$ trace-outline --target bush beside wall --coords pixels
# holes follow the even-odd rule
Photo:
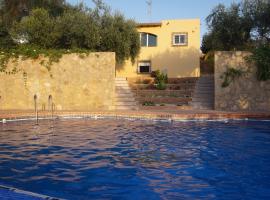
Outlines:
[[[249,52],[235,51],[219,51],[215,53],[215,110],[236,111],[270,111],[270,81],[258,81],[257,76],[257,66],[253,63],[249,63],[245,60],[250,54]],[[223,80],[222,75],[226,72],[228,68],[233,68],[237,70],[241,70],[247,72],[232,81],[228,87],[222,87]]]

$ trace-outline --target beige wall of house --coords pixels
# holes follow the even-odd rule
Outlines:
[[[34,110],[34,95],[37,94],[38,109],[40,110],[49,108],[49,95],[52,95],[52,100],[55,105],[56,110],[89,110],[100,109],[107,110],[114,109],[114,103],[115,87],[114,83],[115,77],[115,53],[92,53],[83,58],[76,54],[64,55],[59,62],[52,65],[50,71],[40,64],[41,59],[33,60],[18,60],[16,63],[10,62],[6,71],[12,71],[15,67],[18,72],[14,74],[11,74],[3,72],[0,73],[0,109],[5,110],[11,110],[15,109],[22,110]]]
[[[247,52],[235,51],[237,52],[216,52],[215,55],[215,110],[236,111],[270,111],[270,81],[258,81],[256,77],[256,66],[251,63],[247,63],[245,57],[251,54]],[[224,80],[224,72],[226,72],[228,68],[240,69],[244,73],[238,78],[231,82],[229,86],[224,88],[222,84]]]
[[[140,61],[151,61],[151,71],[160,70],[163,72],[167,73],[169,77],[179,78],[182,77],[196,77],[200,76],[200,65],[199,61],[200,55],[200,21],[201,20],[197,19],[185,20],[164,20],[160,23],[154,23],[144,24],[138,25],[138,31],[141,33],[149,33],[153,34],[157,36],[157,46],[153,47],[142,47],[139,55],[134,64],[132,64],[130,60],[126,61],[123,65],[118,65],[116,69],[116,77],[130,77],[143,76],[144,74],[138,73],[138,65]],[[180,46],[173,45],[173,35],[178,33],[180,34],[187,33],[187,45],[178,45]]]

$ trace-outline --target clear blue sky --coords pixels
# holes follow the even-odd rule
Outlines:
[[[125,15],[128,18],[134,19],[138,22],[158,22],[164,19],[181,19],[196,18],[200,18],[201,22],[201,36],[207,31],[207,27],[205,23],[205,19],[212,9],[212,8],[221,3],[227,6],[234,2],[239,2],[239,0],[152,0],[152,12],[151,19],[148,14],[146,0],[104,0],[105,3],[111,7],[113,11],[119,11]],[[70,3],[75,4],[82,1],[90,7],[93,7],[92,0],[66,0]]]

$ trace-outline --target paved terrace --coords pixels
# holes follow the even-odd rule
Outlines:
[[[94,118],[106,117],[111,118],[123,118],[142,119],[165,120],[210,120],[233,119],[270,119],[270,112],[230,112],[210,110],[199,110],[172,108],[154,107],[144,108],[145,109],[125,111],[127,110],[119,111],[53,111],[53,118],[77,117]],[[32,110],[27,110],[23,111],[17,110],[13,110],[5,111],[3,109],[0,113],[0,120],[2,121],[3,119],[10,120],[31,119],[35,119],[36,113]],[[52,113],[48,111],[39,111],[38,113],[39,119],[52,118]]]

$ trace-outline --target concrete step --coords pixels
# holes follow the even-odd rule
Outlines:
[[[199,83],[214,83],[214,80],[198,80],[200,81],[196,81]]]
[[[193,105],[214,105],[214,102],[208,102],[204,101],[206,102],[200,101],[201,102],[195,101],[194,101],[189,102]]]
[[[115,104],[116,110],[137,110],[138,108],[137,103],[134,97],[134,95],[128,83],[126,78],[116,78],[115,81],[115,89],[116,93],[115,98]]]
[[[117,105],[116,110],[138,110],[138,107],[136,106],[118,106]]]
[[[115,101],[119,102],[120,101],[125,102],[129,102],[133,101],[134,103],[135,99],[136,98],[130,97],[117,97],[116,96]]]
[[[130,89],[129,85],[115,85],[116,90],[117,89],[122,89],[120,88],[128,89],[126,88]]]
[[[199,91],[195,94],[193,94],[194,98],[196,96],[200,97],[198,96],[212,96],[215,94],[211,91]]]
[[[202,76],[204,77],[200,77],[196,84],[194,94],[193,92],[192,101],[188,104],[191,105],[193,108],[198,109],[213,109],[214,107],[214,83],[215,85],[213,76]]]
[[[197,87],[198,86],[214,86],[214,83],[198,83]]]
[[[127,81],[127,78],[123,77],[117,77],[116,76],[115,81],[119,81],[122,80]]]
[[[132,89],[131,91],[130,88],[122,88],[116,87],[116,92],[127,92],[132,93]]]
[[[198,107],[213,107],[214,105],[214,103],[202,102],[198,103],[200,102],[196,103],[198,102],[191,102],[190,105],[194,107],[198,106],[196,107],[200,106]]]
[[[203,97],[194,96],[196,97],[192,97],[192,101],[196,102],[207,101],[211,102],[214,101],[214,97],[202,98]]]
[[[118,91],[117,94],[117,95],[122,96],[131,96],[134,94],[132,92],[128,91],[120,91],[122,92]]]
[[[128,84],[129,83],[125,80],[115,80],[115,83],[124,83]]]
[[[214,79],[214,75],[208,75],[210,76],[206,75],[207,76],[204,75],[200,77],[199,80],[210,79]]]
[[[127,86],[115,86],[115,88],[121,90],[121,89],[130,90],[130,88],[127,84]]]
[[[210,95],[204,95],[206,96],[200,95],[194,95],[192,98],[193,101],[208,100],[214,100],[213,94],[212,96]]]
[[[115,106],[136,106],[137,105],[136,102],[132,101],[134,102],[115,102]]]
[[[214,108],[215,107],[211,107],[197,106],[193,106],[192,105],[193,109],[204,110],[213,110]]]
[[[194,95],[192,98],[193,101],[197,101],[196,100],[198,101],[203,100],[210,100],[214,99],[213,95]]]
[[[115,98],[119,99],[120,98],[134,98],[134,95],[131,93],[120,93],[122,94],[117,93],[115,97]]]
[[[201,84],[203,85],[196,85],[198,86],[194,88],[196,89],[214,89],[214,85],[212,84],[207,85]]]
[[[115,83],[115,86],[129,86],[129,84],[125,83]]]
[[[210,93],[214,94],[214,88],[196,88],[195,91],[197,93]]]
[[[196,83],[205,84],[213,84],[215,82],[213,81],[208,81],[204,80],[206,81],[199,81]]]

